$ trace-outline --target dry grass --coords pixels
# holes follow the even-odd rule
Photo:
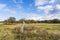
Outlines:
[[[25,28],[26,27],[30,28],[28,27],[35,27],[40,29],[38,30],[45,30],[49,33],[60,34],[60,24],[54,24],[42,23],[32,23],[30,24],[25,24]],[[8,29],[10,35],[6,37],[9,38],[6,40],[10,39],[8,40],[14,40],[13,37],[14,39],[14,34],[12,34],[12,30],[17,27],[21,27],[22,24],[18,24],[10,25],[5,25],[2,23],[0,23],[0,38],[5,34]],[[35,33],[36,33],[36,30],[30,32]]]

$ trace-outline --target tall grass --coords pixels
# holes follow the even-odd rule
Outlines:
[[[60,35],[59,34],[49,33],[46,30],[42,30],[38,28],[35,28],[35,27],[26,27],[26,28],[24,28],[24,32],[22,33],[20,32],[18,30],[16,31],[15,29],[14,31],[13,34],[15,34],[14,38],[15,37],[15,40],[60,40]],[[18,32],[17,31],[18,31]]]
[[[0,40],[60,40],[60,24],[49,24],[45,23],[47,24],[43,23],[35,23],[37,24],[31,23],[33,24],[25,24],[24,31],[23,33],[19,32],[21,31],[16,28],[19,28],[21,24],[10,25],[6,25],[0,24],[1,25],[3,26],[0,26]],[[4,38],[3,39],[3,35],[6,33],[7,29],[9,33],[9,35],[8,35]],[[17,30],[16,31],[16,29],[17,29]]]

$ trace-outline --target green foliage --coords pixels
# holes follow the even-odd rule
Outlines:
[[[26,23],[60,23],[60,20],[58,19],[46,20],[40,20],[42,21],[38,20],[31,20],[21,19],[17,21],[16,22],[16,18],[15,17],[11,17],[3,22],[5,23],[3,24],[11,24],[18,23],[22,23],[24,21]]]
[[[4,21],[4,24],[12,24],[16,23],[16,19],[14,17],[10,17],[10,18]]]
[[[9,23],[15,23],[16,19],[14,17],[10,17],[8,20]]]
[[[52,23],[60,23],[60,20],[56,19],[51,20]]]
[[[36,23],[36,21],[34,20],[29,20],[21,19],[17,22],[22,23],[24,21],[26,23]]]
[[[49,20],[39,21],[42,23],[60,23],[60,20],[58,19],[52,19],[54,20]]]

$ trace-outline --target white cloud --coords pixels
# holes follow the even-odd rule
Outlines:
[[[30,19],[35,20],[43,20],[47,19],[46,16],[41,16],[37,14],[33,14],[33,12],[31,15],[31,13],[26,16],[28,16],[27,19],[28,19],[32,20]]]
[[[53,13],[49,12],[54,10],[54,7],[52,5],[48,5],[46,6],[40,6],[39,5],[38,10],[44,10],[46,12],[42,15],[40,15],[36,13],[37,14],[31,13],[30,12],[28,16],[30,17],[28,17],[29,19],[38,20],[49,20],[56,19],[60,19],[60,11],[57,12],[57,11]],[[59,7],[60,5],[55,6],[59,9]],[[56,8],[55,10],[57,10]]]
[[[27,17],[26,19],[29,19],[32,20],[30,19],[35,20],[39,20],[40,18],[40,16],[36,14],[32,13],[28,13],[30,14],[27,14],[26,18]]]
[[[45,6],[38,6],[38,10],[44,10],[45,13],[49,13],[49,11],[53,10],[53,6],[52,5],[49,5]]]
[[[2,21],[6,19],[11,16],[12,16],[17,12],[15,10],[9,9],[7,5],[5,4],[0,4],[0,14],[1,12],[0,17],[0,21]],[[7,16],[5,15],[2,14],[7,14]]]
[[[15,14],[16,12],[17,11],[7,8],[3,9],[4,12],[7,12],[11,14]]]
[[[36,15],[37,17],[38,18],[34,17],[34,18],[43,20],[47,20],[56,18],[60,19],[60,10],[59,12],[60,8],[60,4],[53,4],[57,1],[55,0],[48,0],[50,1],[46,0],[35,0],[35,6],[37,7],[38,13],[40,9],[40,11],[43,10],[44,12],[45,13],[41,16]],[[45,5],[46,3],[47,5]],[[50,4],[48,4],[48,3],[49,3]],[[44,5],[46,6],[43,6]]]
[[[51,1],[47,0],[35,0],[35,6],[37,6],[44,5],[49,3],[50,4],[55,2],[55,0],[49,0]]]
[[[16,13],[15,10],[9,9],[7,5],[5,4],[0,4],[0,11],[12,13]]]
[[[23,0],[13,0],[14,3],[18,4],[19,3],[23,3]]]
[[[48,2],[45,0],[35,0],[35,6],[38,6],[46,4]]]
[[[17,13],[16,12],[16,10],[9,9],[7,5],[8,4],[0,4],[0,11],[7,12],[13,14]],[[21,9],[22,8],[21,5],[17,4],[16,8],[17,7],[16,9]],[[19,2],[23,0],[18,0],[18,2]],[[15,0],[15,1],[16,1],[17,0]]]
[[[60,19],[60,14],[58,13],[56,14],[45,14],[41,16],[42,15],[34,14],[30,14],[26,16],[28,16],[27,19],[39,20],[49,20],[56,19]]]
[[[13,0],[13,4],[14,2],[15,4],[16,9],[22,9],[23,0]]]
[[[0,4],[0,10],[4,9],[7,5],[5,4]]]
[[[3,21],[7,19],[7,17],[0,15],[0,21]]]
[[[57,4],[56,7],[58,9],[60,9],[60,4]]]
[[[56,1],[54,0],[50,0],[49,4],[50,3],[54,3]]]

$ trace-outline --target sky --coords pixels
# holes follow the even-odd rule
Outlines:
[[[2,21],[8,19],[10,17],[14,17],[18,20],[23,18],[26,19],[40,20],[47,20],[56,19],[60,19],[60,0],[0,0],[0,21]]]

